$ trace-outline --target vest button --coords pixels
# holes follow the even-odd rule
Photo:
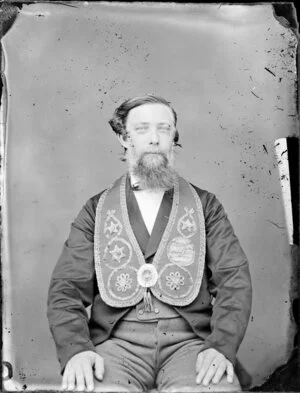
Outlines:
[[[157,315],[159,312],[160,312],[158,308],[155,308],[154,311]]]
[[[145,312],[143,310],[139,310],[139,314],[141,315]]]

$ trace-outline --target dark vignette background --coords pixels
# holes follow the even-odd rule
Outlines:
[[[298,272],[297,247],[299,244],[299,158],[298,136],[291,127],[291,132],[283,135],[288,138],[288,143],[289,163],[291,184],[294,228],[294,244],[291,248],[291,258],[294,263],[292,263],[293,268],[291,276],[297,277]],[[298,390],[299,386],[296,379],[297,372],[298,342],[298,335],[295,335],[294,344],[295,349],[291,351],[287,360],[287,364],[282,366],[272,374],[272,376],[262,385],[251,390],[265,391],[279,391]],[[274,16],[283,27],[290,29],[297,34],[298,25],[294,7],[292,3],[272,4]],[[11,29],[19,14],[25,5],[29,6],[30,2],[18,2],[10,3],[6,2],[1,4],[1,32],[3,36]],[[22,358],[31,354],[18,353],[19,360],[16,362],[17,366],[15,372],[18,370],[19,378],[24,382],[31,379],[32,384],[34,379],[29,377],[22,367]],[[290,297],[291,303],[291,311],[297,324],[299,324],[299,301],[297,296],[293,295]],[[298,119],[299,108],[298,91],[295,87],[295,107]],[[7,110],[6,103],[10,101],[9,97],[5,96],[6,93],[4,88],[1,105]],[[2,87],[6,88],[6,83],[11,83],[9,76],[5,80],[5,75],[2,79]],[[10,132],[8,127],[5,131],[3,140],[6,144]],[[41,377],[32,373],[32,377],[43,380]],[[66,6],[72,7],[75,3],[65,3]],[[292,54],[296,55],[298,60],[298,52],[294,51]],[[1,229],[5,232],[5,224]],[[14,102],[12,97],[11,102],[13,107]],[[51,381],[51,376],[45,382]],[[4,71],[3,62],[2,64],[2,72]],[[1,49],[1,57],[4,53]],[[103,107],[105,101],[101,101]],[[2,169],[3,167],[3,156],[2,158]],[[234,133],[231,138],[234,139]],[[6,67],[10,67],[9,63]],[[56,5],[60,4],[57,1]],[[43,17],[41,12],[40,17]],[[5,61],[2,56],[2,61]],[[292,282],[291,286],[295,285]],[[258,381],[262,378],[257,378]],[[23,387],[27,385],[24,383]]]

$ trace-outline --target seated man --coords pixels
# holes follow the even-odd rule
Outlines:
[[[150,95],[127,100],[118,107],[109,123],[124,148],[124,155],[129,171],[104,191],[88,200],[71,226],[71,232],[52,275],[48,300],[48,318],[60,361],[64,389],[111,391],[144,391],[155,388],[159,391],[237,391],[241,388],[234,370],[237,351],[245,333],[250,313],[252,292],[247,259],[222,206],[213,194],[190,184],[173,170],[174,148],[178,143],[179,134],[176,128],[177,115],[166,99]],[[89,319],[86,309],[91,304],[91,314]]]

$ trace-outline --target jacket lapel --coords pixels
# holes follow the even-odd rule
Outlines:
[[[130,185],[130,180],[128,175],[126,186],[126,197],[127,207],[129,218],[130,223],[135,236],[135,237],[144,255],[150,238],[150,236],[147,229],[143,219],[136,199]]]
[[[165,192],[161,205],[159,209],[153,229],[144,255],[146,260],[155,254],[159,245],[164,232],[166,227],[169,220],[169,216],[171,211],[173,199],[173,189]]]
[[[150,236],[141,214],[137,201],[130,185],[130,180],[128,176],[126,184],[126,196],[128,213],[131,226],[137,241],[146,260],[154,255],[159,245],[165,229],[169,220],[169,216],[171,211],[173,199],[173,189],[166,191],[163,197],[162,202],[157,215],[152,232]]]

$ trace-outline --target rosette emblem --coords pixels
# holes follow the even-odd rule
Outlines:
[[[136,274],[136,269],[129,266],[125,267],[112,271],[108,278],[108,282],[107,283],[109,292],[112,297],[116,299],[123,300],[128,300],[133,298],[137,292],[138,288]]]
[[[193,278],[190,272],[186,269],[172,264],[167,264],[163,269],[160,276],[158,285],[163,291],[165,293],[175,299],[182,298],[188,295],[191,291],[193,287]]]
[[[146,288],[151,287],[155,285],[158,279],[158,273],[155,267],[151,264],[143,264],[139,269],[137,273],[137,278],[138,284],[142,287]]]

